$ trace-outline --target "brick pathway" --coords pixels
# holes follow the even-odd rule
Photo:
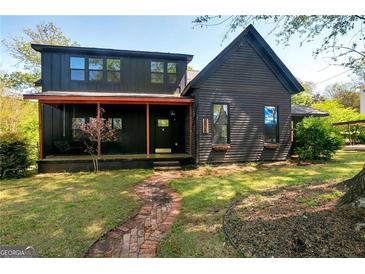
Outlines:
[[[139,197],[144,203],[139,212],[131,219],[108,232],[91,246],[87,252],[86,257],[127,257],[131,258],[144,257],[154,257],[156,254],[156,248],[159,242],[174,222],[180,211],[181,205],[181,198],[168,187],[167,183],[171,180],[180,177],[180,173],[175,171],[157,173],[135,186],[135,191]]]

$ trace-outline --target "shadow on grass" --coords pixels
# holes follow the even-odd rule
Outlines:
[[[124,220],[138,208],[139,202],[133,190],[134,185],[151,174],[149,170],[119,170],[121,171],[101,172],[97,174],[91,173],[79,173],[41,174],[26,178],[2,181],[0,190],[2,202],[0,208],[0,234],[1,244],[33,245],[41,257],[82,257],[89,246],[102,234]]]

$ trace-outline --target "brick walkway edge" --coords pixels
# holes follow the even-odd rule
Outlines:
[[[143,202],[143,205],[139,211],[133,218],[118,226],[114,229],[108,232],[93,244],[84,257],[113,257],[136,258],[140,257],[147,258],[156,256],[156,249],[159,242],[165,235],[175,221],[176,217],[180,212],[181,204],[181,198],[172,189],[168,187],[168,182],[173,179],[179,178],[181,173],[175,171],[165,172],[156,173],[142,182],[135,186],[135,192]]]

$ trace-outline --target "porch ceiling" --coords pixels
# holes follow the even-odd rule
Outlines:
[[[142,93],[121,93],[99,92],[85,92],[63,91],[49,91],[45,92],[31,94],[27,94],[23,95],[23,99],[34,100],[38,100],[43,103],[70,103],[68,104],[77,103],[95,103],[118,104],[148,104],[171,105],[188,105],[192,104],[194,100],[192,98],[183,96],[175,95],[164,94]]]

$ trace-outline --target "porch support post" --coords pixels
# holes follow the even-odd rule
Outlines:
[[[42,160],[44,156],[43,153],[43,104],[40,100],[38,103],[38,110],[39,128],[39,159]]]
[[[192,155],[192,104],[189,104],[189,153],[191,157]]]
[[[97,103],[97,155],[99,159],[101,155],[101,118],[100,103]]]
[[[149,104],[146,104],[146,148],[147,158],[150,158],[150,123],[149,116],[150,118]]]

